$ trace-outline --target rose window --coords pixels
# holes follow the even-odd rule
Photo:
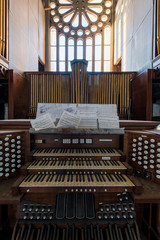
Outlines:
[[[106,1],[102,0],[58,0],[56,1],[50,1],[50,16],[51,38],[51,70],[60,71],[70,71],[70,61],[74,59],[80,59],[82,58],[88,60],[88,71],[106,71],[110,70],[111,64],[111,50],[112,10],[112,1],[110,0]]]

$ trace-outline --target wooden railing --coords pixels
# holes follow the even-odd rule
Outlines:
[[[128,72],[124,72],[116,73],[112,72],[102,73],[87,73],[84,78],[84,73],[80,74],[77,80],[73,81],[73,77],[71,72],[65,73],[47,72],[41,73],[28,72],[26,75],[28,81],[29,91],[29,111],[28,109],[29,116],[36,114],[37,106],[38,102],[43,103],[72,103],[111,104],[117,104],[117,108],[119,115],[125,115],[126,118],[129,114],[130,100],[130,82],[132,79],[134,73]]]

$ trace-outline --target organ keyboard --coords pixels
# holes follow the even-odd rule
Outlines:
[[[110,173],[119,172],[124,173],[128,172],[130,173],[132,172],[132,168],[128,168],[125,163],[123,163],[117,160],[93,160],[95,159],[87,160],[83,160],[83,157],[82,160],[56,160],[36,160],[31,163],[27,168],[28,173],[36,173],[36,171],[47,172],[47,171],[56,170],[66,171],[73,170],[79,171],[83,170],[90,171],[90,170],[99,172],[100,171],[105,170]]]
[[[55,173],[47,174],[35,174],[27,175],[26,177],[19,186],[21,192],[51,192],[57,188],[58,190],[67,192],[70,191],[74,192],[73,191],[79,192],[86,191],[84,192],[90,191],[97,192],[95,191],[102,192],[118,192],[116,191],[122,192],[126,191],[131,192],[135,186],[134,184],[126,175],[122,174],[108,174],[103,172],[99,174],[89,173],[80,173],[82,174],[72,172],[71,174],[59,174]]]
[[[81,134],[80,136],[74,133],[72,135],[64,134],[61,136],[55,134],[47,133],[35,132],[31,134],[32,142],[32,162],[24,166],[21,171],[22,175],[27,175],[17,181],[19,191],[31,193],[34,192],[49,192],[56,191],[57,193],[61,191],[70,192],[107,192],[140,191],[140,187],[135,182],[132,176],[132,179],[125,174],[132,174],[132,168],[126,163],[122,161],[126,158],[121,150],[113,147],[114,143],[116,146],[120,136],[105,135],[97,134],[86,136]],[[14,193],[17,193],[15,184],[12,189]]]
[[[68,157],[73,156],[77,157],[80,156],[84,157],[82,156],[88,157],[92,156],[96,157],[97,156],[101,157],[106,156],[121,156],[120,152],[118,150],[110,148],[106,149],[108,148],[73,148],[66,149],[68,148],[62,148],[58,149],[56,148],[50,149],[52,148],[48,148],[44,149],[36,149],[36,150],[33,155],[33,157],[37,157],[50,156],[48,157],[56,156],[54,157],[61,156],[66,156]]]

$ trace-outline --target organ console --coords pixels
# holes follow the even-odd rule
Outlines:
[[[157,190],[159,181],[157,177],[158,173],[159,149],[159,136],[147,131],[123,131],[125,130],[110,132],[100,130],[64,129],[35,131],[31,128],[28,134],[28,130],[8,130],[0,132],[0,150],[1,154],[0,164],[1,182],[6,192],[9,181],[12,186],[3,199],[0,193],[0,203],[8,205],[9,224],[13,229],[11,238],[7,238],[3,237],[2,239],[23,240],[28,240],[32,239],[41,240],[59,240],[63,239],[76,240],[82,239],[97,240],[104,240],[109,239],[113,240],[132,239],[137,240],[141,239],[141,231],[148,228],[147,239],[151,240],[158,234],[153,226],[153,221],[151,215],[152,209],[156,212],[157,226],[159,226],[158,218],[159,220],[158,210],[160,196]],[[152,204],[149,213],[149,218],[152,226],[148,227],[143,209],[147,209],[148,204]],[[9,207],[13,205],[13,216],[10,216]],[[141,177],[148,178],[145,183]],[[152,227],[154,230],[151,234]],[[153,159],[151,155],[155,155]],[[143,168],[147,165],[147,169]]]
[[[128,192],[140,193],[142,189],[141,185],[137,185],[132,173],[132,169],[127,162],[120,145],[120,140],[123,136],[123,132],[116,134],[106,134],[106,131],[88,130],[84,135],[84,131],[78,130],[72,130],[60,132],[55,130],[51,132],[43,130],[36,132],[30,129],[31,139],[31,152],[30,161],[21,168],[21,175],[13,185],[12,190],[14,195],[21,193],[25,194],[24,200],[28,202],[21,203],[17,210],[17,218],[18,222],[15,226],[12,239],[71,239],[122,239],[127,236],[130,239],[140,239],[138,228],[136,224],[134,208],[133,202],[128,202],[129,197]],[[38,199],[35,195],[40,194],[42,197],[48,194],[56,196],[56,201],[49,201],[49,205],[31,202]],[[105,196],[100,200],[110,199],[107,203],[99,203],[97,200],[101,194]]]
[[[55,130],[55,134],[48,133],[43,130],[43,133],[39,132],[38,133],[31,130],[32,146],[32,153],[33,161],[29,165],[24,167],[22,172],[25,173],[25,167],[27,176],[19,183],[18,179],[18,189],[16,185],[12,188],[15,195],[17,191],[24,192],[50,192],[54,191],[77,192],[122,192],[126,191],[130,192],[134,190],[136,192],[141,191],[141,188],[134,183],[134,179],[126,175],[127,171],[127,166],[122,162],[125,158],[125,157],[121,150],[112,148],[116,142],[117,147],[120,138],[119,134],[115,135],[108,135],[104,132],[92,131],[92,135],[88,129],[88,133],[87,137],[80,132],[79,131],[79,136],[76,131],[71,134],[71,129],[69,133],[63,133],[62,137]],[[50,148],[51,145],[55,147]]]

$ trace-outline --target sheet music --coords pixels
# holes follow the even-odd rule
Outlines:
[[[31,120],[31,124],[32,128],[35,128],[33,129],[38,130],[48,128],[55,128],[55,124],[54,124],[52,119],[50,115],[50,114],[47,113],[47,114],[42,115],[34,120]]]
[[[57,125],[57,127],[62,127],[63,129],[63,127],[67,128],[67,127],[71,128],[76,127],[76,129],[79,125],[80,120],[79,116],[75,115],[75,114],[65,111],[64,111]]]
[[[58,118],[59,120],[64,111],[68,111],[69,112],[75,114],[77,110],[77,108],[76,104],[68,104],[52,103],[38,103],[37,112],[36,118],[37,117],[39,117],[44,114],[49,113],[51,117],[53,119],[53,123],[54,121],[55,123]]]
[[[119,122],[118,118],[100,118],[98,119],[99,127],[100,128],[108,129],[111,128],[119,128]]]
[[[116,104],[70,104],[48,103],[38,103],[37,114],[37,118],[44,116],[45,114],[49,114],[52,121],[57,127],[86,128],[90,128],[88,129],[94,128],[94,129],[99,127],[100,128],[119,128],[119,119],[117,113],[117,108]],[[49,127],[51,123],[50,121],[49,125]]]

